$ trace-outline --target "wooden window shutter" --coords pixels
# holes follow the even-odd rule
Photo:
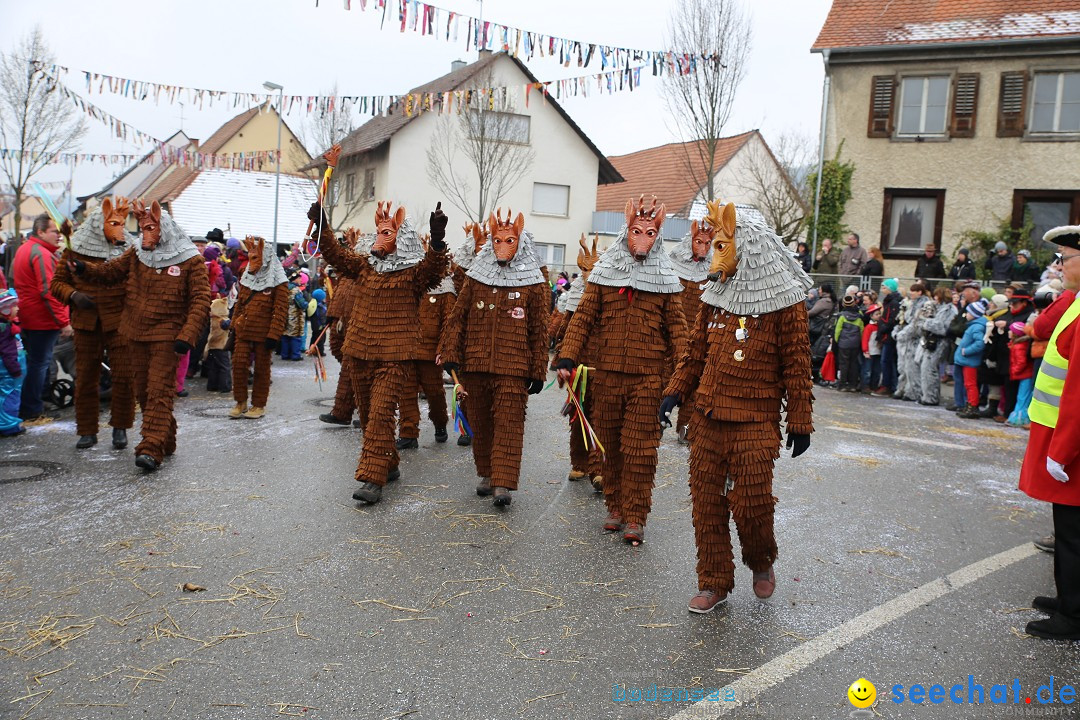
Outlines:
[[[1022,137],[1025,129],[1027,93],[1027,73],[1023,71],[1011,71],[1001,73],[1000,92],[998,114],[997,137]]]
[[[895,76],[873,76],[872,85],[868,131],[868,137],[875,138],[882,138],[891,137],[893,130],[893,112],[896,82]]]
[[[954,80],[952,118],[951,117],[950,137],[969,138],[974,137],[975,130],[979,83],[980,77],[978,73],[958,74]]]

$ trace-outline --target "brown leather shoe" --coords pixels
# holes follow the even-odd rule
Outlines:
[[[510,505],[512,501],[511,491],[507,488],[503,487],[495,487],[492,492],[493,498],[493,505],[497,507],[504,507]]]
[[[595,493],[602,494],[603,492],[603,475],[595,475],[590,480],[592,485]]]
[[[587,476],[587,472],[572,469],[569,473],[568,478],[569,481],[579,481]]]
[[[691,613],[702,614],[707,614],[726,602],[728,597],[726,593],[720,593],[707,590],[701,590],[689,600],[688,609]]]
[[[643,542],[645,531],[644,524],[632,523],[626,523],[623,527],[623,540],[627,543],[636,546]]]
[[[476,494],[479,496],[490,496],[492,493],[491,478],[481,477],[476,487]]]
[[[758,598],[765,599],[771,597],[775,589],[776,582],[774,572],[772,566],[766,571],[753,573],[753,589],[755,594]]]
[[[619,532],[623,526],[621,515],[618,511],[610,511],[602,529],[606,532]]]

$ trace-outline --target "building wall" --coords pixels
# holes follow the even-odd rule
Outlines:
[[[273,151],[277,148],[278,116],[275,112],[260,112],[255,115],[231,138],[218,150],[215,154],[229,154],[242,152]],[[292,132],[287,124],[282,124],[282,172],[295,172],[312,160],[300,141]],[[272,160],[260,169],[265,172],[274,172],[276,168]]]
[[[855,162],[851,199],[846,207],[845,223],[860,234],[864,248],[880,244],[885,188],[946,189],[941,238],[942,255],[950,259],[958,246],[959,235],[966,230],[993,230],[1001,219],[1011,218],[1014,189],[1076,189],[1080,184],[1076,170],[1066,171],[1065,158],[1080,156],[1080,142],[1042,141],[996,137],[1001,72],[1028,69],[1044,65],[1060,69],[1077,61],[1065,62],[1060,58],[979,59],[850,65],[833,64],[830,69],[832,87],[829,107],[825,158],[833,158],[840,142],[844,142],[841,159]],[[975,137],[917,142],[867,137],[872,76],[918,71],[980,73]],[[915,260],[885,258],[887,275],[912,276]],[[898,91],[894,111],[899,105]]]
[[[530,144],[537,155],[531,169],[499,202],[499,206],[524,214],[526,227],[538,242],[564,245],[564,265],[574,265],[578,238],[589,231],[595,202],[599,159],[557,112],[534,91],[526,108],[520,96],[515,102],[514,112],[530,116]],[[376,162],[376,197],[405,205],[410,216],[426,231],[428,216],[440,200],[449,219],[448,242],[452,248],[464,241],[462,227],[468,218],[428,178],[426,151],[438,134],[440,123],[458,123],[458,115],[427,114],[409,123],[392,138],[387,156]],[[568,217],[555,217],[532,212],[534,182],[569,186]],[[508,58],[502,58],[492,65],[494,85],[521,86],[528,80]],[[470,162],[462,157],[454,168],[473,189],[473,205],[478,181]],[[370,208],[361,207],[349,221],[364,230],[373,229],[373,202]],[[357,168],[358,183],[362,181],[363,171]]]

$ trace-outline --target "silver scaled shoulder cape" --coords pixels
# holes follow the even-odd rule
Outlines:
[[[283,267],[273,248],[273,243],[264,240],[262,263],[257,273],[252,273],[246,269],[239,281],[241,285],[250,289],[255,292],[259,292],[287,282],[287,278]]]
[[[492,241],[488,240],[474,257],[465,275],[482,284],[497,287],[522,287],[546,282],[540,270],[541,264],[533,246],[533,236],[526,230],[522,230],[518,249],[514,257],[506,267],[500,266],[496,260]]]
[[[807,292],[814,284],[794,255],[770,227],[757,209],[748,205],[736,205],[736,234],[737,270],[735,276],[722,283],[718,280],[709,282],[701,296],[703,302],[737,315],[759,315],[777,311],[805,301]]]
[[[418,265],[423,259],[425,254],[418,234],[410,217],[406,216],[397,232],[395,252],[380,259],[370,254],[367,261],[379,273],[393,272],[409,268]]]
[[[456,295],[456,290],[453,283],[453,279],[452,275],[447,275],[441,280],[440,284],[426,293],[428,295],[432,295],[449,294]]]
[[[458,266],[465,270],[469,269],[476,256],[474,240],[470,237],[452,253],[453,262]]]
[[[679,242],[677,246],[669,253],[669,258],[676,273],[680,279],[690,282],[701,283],[705,281],[709,272],[709,268],[713,252],[711,246],[704,260],[694,262],[692,246],[692,235],[688,232]]]
[[[586,280],[580,275],[571,282],[569,291],[566,293],[567,297],[565,308],[565,312],[576,312],[582,298],[586,285]]]
[[[73,232],[68,245],[72,251],[86,256],[108,260],[114,259],[126,251],[131,241],[129,235],[124,245],[113,245],[105,238],[103,229],[104,221],[102,209],[99,205],[86,217],[81,225]]]
[[[638,291],[668,294],[680,293],[683,288],[663,247],[662,233],[658,235],[649,253],[643,262],[636,261],[630,252],[627,244],[628,228],[625,224],[615,241],[601,256],[590,273],[589,283],[614,287],[630,287]]]
[[[161,232],[160,241],[152,251],[144,251],[140,244],[136,244],[137,254],[140,261],[148,267],[158,269],[180,264],[191,258],[200,255],[199,251],[190,238],[171,217],[167,211],[162,210],[160,225]]]

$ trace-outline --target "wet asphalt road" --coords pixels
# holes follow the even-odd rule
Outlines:
[[[846,688],[862,675],[878,686],[878,717],[1002,717],[1018,707],[892,703],[891,686],[966,683],[969,674],[986,687],[1019,679],[1026,698],[1054,674],[1057,685],[1079,681],[1077,648],[1021,636],[1033,595],[1053,593],[1051,556],[1029,550],[1031,539],[1049,534],[1050,510],[1014,490],[1026,433],[985,421],[961,421],[942,410],[818,389],[813,446],[806,456],[777,464],[778,591],[769,602],[755,599],[744,567],[728,605],[708,616],[689,615],[685,604],[696,588],[685,449],[665,433],[647,540],[634,549],[601,532],[603,504],[586,483],[568,483],[567,431],[557,416],[563,397],[555,387],[530,400],[521,489],[506,512],[475,496],[470,450],[436,443],[428,423],[418,450],[403,453],[402,478],[376,507],[359,507],[351,499],[360,432],[319,423],[334,389],[314,384],[309,364],[277,361],[268,416],[258,422],[226,418],[232,399],[192,386],[191,397],[178,401],[179,451],[158,473],[144,477],[129,451],[111,450],[105,431],[97,448],[76,452],[73,413],[0,444],[0,718],[477,718],[664,718],[673,717],[839,718],[850,714]],[[613,702],[613,687],[721,688],[747,675],[756,687],[746,703]],[[881,626],[858,629],[892,600],[936,580],[943,590],[932,599],[896,608]],[[963,584],[940,578],[1013,548],[1012,560]],[[830,631],[857,617],[856,628],[827,651],[816,652]],[[752,671],[775,659],[783,677]],[[185,582],[206,590],[185,593]]]

